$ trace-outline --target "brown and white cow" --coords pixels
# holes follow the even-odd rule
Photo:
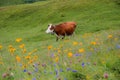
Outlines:
[[[61,35],[63,40],[65,36],[69,36],[73,34],[76,28],[76,22],[66,22],[56,25],[49,24],[48,26],[48,30],[47,28],[46,33],[56,34],[56,41],[58,41],[58,40]]]

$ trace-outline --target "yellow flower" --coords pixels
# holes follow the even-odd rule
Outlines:
[[[82,42],[79,43],[81,47],[83,44]]]
[[[26,49],[22,49],[24,50],[21,52],[26,53]]]
[[[3,62],[0,62],[0,64],[3,64]]]
[[[22,40],[22,38],[18,38],[17,37],[16,42],[21,42]]]
[[[74,46],[79,45],[77,44],[79,43],[74,41],[73,44]]]
[[[105,61],[103,60],[100,62],[103,64],[105,64]]]
[[[58,53],[61,53],[61,50],[59,48]]]
[[[72,57],[73,56],[72,52],[69,52],[68,55],[68,57]]]
[[[16,61],[19,62],[21,61],[21,58],[18,56],[16,56]]]
[[[24,57],[26,58],[24,59],[28,59],[28,60],[32,57],[29,55]]]
[[[52,49],[52,48],[51,44],[49,47],[48,45],[48,50]]]
[[[90,80],[90,76],[88,74],[86,77],[87,80]]]
[[[18,47],[23,48],[25,47],[25,44],[22,44]]]
[[[33,62],[33,60],[31,60],[27,63],[30,64],[34,63]]]
[[[113,37],[110,33],[110,35],[108,35],[108,38],[112,38]]]
[[[80,53],[84,53],[85,52],[84,48],[81,48],[78,50]]]
[[[2,49],[2,47],[4,46],[0,45],[0,49]]]
[[[12,53],[14,53],[16,49],[13,47],[11,46],[13,45],[9,45],[9,50],[12,55],[14,54]]]
[[[37,60],[38,58],[38,56],[36,54],[33,58],[33,60]]]
[[[90,43],[93,45],[95,45],[98,44],[94,41]]]
[[[55,62],[57,62],[59,61],[59,57],[57,57],[59,56],[55,57],[54,61],[55,59]]]

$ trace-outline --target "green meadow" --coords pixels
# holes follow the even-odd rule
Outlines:
[[[120,9],[119,0],[45,0],[39,1],[32,3],[23,4],[19,1],[23,0],[15,0],[12,2],[5,0],[10,4],[8,6],[6,2],[1,2],[0,13],[0,80],[119,80],[120,78]],[[47,34],[45,32],[47,28],[50,23],[54,24],[58,24],[67,21],[74,21],[77,23],[77,27],[75,31],[75,35],[73,36],[67,37],[63,40],[60,39],[57,43],[55,35]]]

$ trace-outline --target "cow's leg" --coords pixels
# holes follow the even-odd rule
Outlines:
[[[59,38],[59,37],[57,35],[56,40],[57,42]]]
[[[61,38],[64,39],[66,37],[64,36]]]

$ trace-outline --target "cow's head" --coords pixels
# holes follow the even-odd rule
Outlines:
[[[49,23],[48,28],[46,31],[46,33],[49,33],[54,34],[54,27],[51,23],[50,25]]]

